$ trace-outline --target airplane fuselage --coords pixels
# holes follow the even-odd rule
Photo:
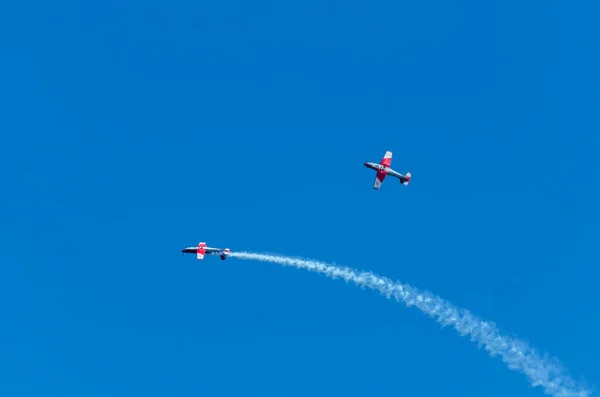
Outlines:
[[[364,163],[365,167],[366,167],[382,173],[388,175],[398,178],[402,178],[405,177],[401,174],[390,168],[380,164],[372,162],[366,162]]]
[[[223,249],[219,248],[208,247],[205,242],[201,242],[195,247],[188,247],[181,250],[183,254],[187,253],[196,254],[198,260],[202,260],[205,255],[219,255],[222,260],[225,260],[230,253],[230,249],[228,248]]]
[[[226,255],[230,253],[224,249],[219,248],[205,247],[204,246],[205,253],[203,254],[208,255]],[[184,253],[197,254],[198,250],[198,247],[189,247],[182,249],[183,254]]]

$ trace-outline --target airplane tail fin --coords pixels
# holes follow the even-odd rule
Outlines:
[[[411,179],[411,172],[408,172],[405,177],[400,178],[400,182],[404,185],[408,185]]]
[[[225,260],[228,254],[229,256],[230,252],[230,249],[225,247],[224,252],[221,256],[221,260]]]

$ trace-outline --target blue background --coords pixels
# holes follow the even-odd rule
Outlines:
[[[433,292],[490,320],[561,360],[575,377],[582,376],[593,387],[600,378],[598,236],[600,188],[598,180],[598,7],[584,2],[435,0],[417,2],[251,1],[40,2],[23,0],[0,5],[1,206],[0,341],[0,394],[8,396],[143,396],[254,395],[542,396],[542,391],[454,331],[373,292],[304,271],[251,261],[183,258],[179,249],[205,240],[210,246],[309,257],[372,271]],[[372,189],[374,172],[363,167],[363,161],[379,161],[387,149],[394,152],[393,169],[414,174],[408,188],[388,177],[379,192]]]

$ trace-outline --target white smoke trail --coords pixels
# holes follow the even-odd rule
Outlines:
[[[348,268],[316,261],[275,255],[244,252],[231,252],[231,257],[247,260],[256,260],[315,271],[334,279],[339,278],[353,282],[359,286],[368,288],[378,291],[389,299],[392,296],[398,301],[410,306],[415,306],[423,312],[445,326],[450,325],[463,336],[470,335],[472,341],[485,348],[491,356],[499,355],[509,368],[524,373],[530,380],[533,387],[541,386],[546,394],[558,397],[587,397],[591,395],[590,391],[577,385],[557,360],[546,357],[542,358],[527,342],[502,335],[495,324],[483,320],[470,313],[468,310],[459,308],[437,296],[412,287],[369,272],[361,272]]]

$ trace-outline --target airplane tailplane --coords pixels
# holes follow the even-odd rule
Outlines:
[[[411,174],[409,171],[404,177],[400,178],[400,182],[404,185],[408,185],[411,179]]]

